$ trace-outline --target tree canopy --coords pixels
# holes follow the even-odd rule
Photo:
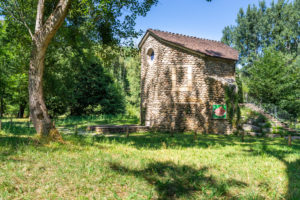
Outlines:
[[[14,32],[11,36],[21,36],[11,41],[7,41],[8,44],[15,40],[14,46],[22,46],[24,62],[30,60],[29,75],[23,74],[16,79],[16,73],[1,82],[3,86],[1,93],[6,93],[13,97],[9,103],[5,95],[1,95],[1,114],[9,110],[7,105],[19,105],[19,116],[23,116],[28,101],[25,96],[29,96],[30,114],[38,133],[48,135],[50,130],[54,128],[48,115],[47,107],[50,107],[50,115],[54,116],[68,112],[72,114],[107,113],[113,114],[123,112],[125,108],[125,94],[130,94],[126,73],[124,60],[119,67],[123,69],[121,78],[117,77],[115,71],[111,72],[104,63],[109,61],[105,56],[101,58],[101,53],[107,48],[119,49],[119,52],[123,52],[123,47],[117,47],[122,43],[130,44],[130,39],[142,33],[134,30],[136,16],[145,16],[152,6],[156,4],[158,0],[123,0],[119,1],[97,0],[71,1],[67,0],[58,0],[54,1],[44,0],[31,0],[27,1],[17,0],[9,1],[0,1],[0,15],[5,15],[5,22],[9,28],[2,28],[1,39],[6,37],[6,32]],[[29,79],[29,94],[21,87]],[[16,87],[8,82],[18,79]],[[134,54],[135,50],[129,48],[133,58],[137,58]],[[17,90],[22,91],[17,95],[11,95]],[[16,69],[20,69],[23,64],[18,63]],[[29,70],[26,65],[22,69]],[[14,91],[7,92],[9,88]],[[19,63],[23,59],[17,59]]]
[[[299,47],[300,37],[300,0],[292,1],[280,0],[276,3],[273,1],[268,8],[265,1],[260,1],[258,7],[250,4],[246,10],[240,9],[236,21],[237,25],[224,27],[222,41],[227,44],[238,50],[240,54],[241,76],[245,91],[247,93],[258,102],[263,103],[271,104],[283,109],[291,114],[295,117],[299,116],[299,109],[300,105],[299,99],[300,95],[299,90],[300,86],[299,81],[300,74],[299,55],[300,51]]]
[[[277,4],[273,1],[268,8],[265,1],[260,1],[258,7],[250,4],[246,10],[240,9],[239,13],[238,13],[235,26],[226,26],[223,31],[222,41],[236,49],[240,52],[240,63],[245,66],[252,63],[255,57],[262,54],[264,48],[271,46],[274,46],[276,50],[286,53],[296,53],[300,40],[300,0],[291,1],[291,2],[284,0],[278,0]]]

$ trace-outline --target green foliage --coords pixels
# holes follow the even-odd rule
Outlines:
[[[239,103],[243,103],[244,101],[243,87],[243,83],[241,79],[241,73],[237,70],[235,78],[237,88],[238,102]]]
[[[286,110],[296,118],[300,118],[300,78],[299,80],[300,74],[300,47],[299,45],[298,55],[287,67],[287,73],[289,74],[284,75],[287,77],[285,81],[285,86],[288,91],[285,91],[285,96],[284,98],[280,100],[279,105],[282,109]]]
[[[231,124],[233,124],[234,127],[239,128],[240,122],[241,112],[240,114],[239,99],[239,95],[237,89],[238,89],[237,86],[234,86],[230,85],[225,88],[225,100],[227,108],[227,118]]]
[[[139,107],[139,93],[140,89],[139,84],[139,56],[136,49],[109,46],[105,47],[91,43],[89,47],[75,39],[68,48],[62,47],[54,41],[49,48],[45,72],[45,93],[46,103],[51,115],[55,116],[67,113],[79,115],[88,114],[106,113],[111,112],[110,114],[123,113],[125,109],[125,104],[132,114],[137,114],[135,110]],[[58,34],[70,34],[62,32]]]
[[[277,105],[285,109],[290,113],[296,116],[300,113],[299,106],[300,86],[299,82],[300,72],[300,65],[297,64],[297,61],[293,61],[289,64],[291,60],[291,56],[285,55],[283,53],[272,48],[267,48],[264,52],[263,56],[254,61],[253,66],[249,70],[250,76],[246,79],[246,83],[249,88],[249,95],[259,100],[263,103],[269,103]]]
[[[224,28],[222,41],[238,50],[240,54],[240,58],[239,63],[243,66],[240,75],[240,79],[243,83],[242,90],[257,102],[271,104],[278,107],[296,118],[300,114],[299,106],[300,108],[299,98],[300,94],[299,89],[300,64],[299,57],[295,59],[300,41],[300,31],[299,27],[300,17],[300,0],[291,1],[280,0],[275,3],[274,0],[268,7],[264,1],[260,1],[259,6],[249,5],[246,10],[240,9],[236,19],[237,25],[233,26],[228,26]]]
[[[269,121],[266,117],[261,114],[246,107],[241,107],[241,115],[243,119],[241,122],[242,123],[249,123],[251,120],[251,124],[253,124],[257,126],[261,126],[258,124],[262,123],[266,123],[267,124],[263,127],[266,128],[271,127],[271,125]]]
[[[140,95],[140,56],[138,50],[134,48],[114,46],[98,46],[97,51],[97,55],[103,64],[103,65],[110,73],[115,79],[126,95],[127,111],[131,113],[137,113],[134,115],[139,115]]]
[[[101,109],[97,111],[105,114],[115,114],[124,112],[125,108],[125,100],[120,87],[114,83],[113,78],[105,71],[101,65],[97,64],[91,64],[86,66],[82,69],[80,71],[79,77],[77,77],[74,87],[75,87],[74,93],[76,94],[75,99],[74,105],[71,106],[71,114],[76,115],[88,114],[95,113],[95,107],[100,105]]]
[[[0,23],[0,46],[1,44],[0,54],[0,113],[8,113],[11,115],[22,117],[28,101],[27,84],[28,86],[28,72],[27,74],[28,67],[27,65],[29,61],[28,57],[29,53],[27,50],[27,45],[26,41],[22,40],[24,38],[18,38],[13,35],[15,26],[5,21],[2,23]]]
[[[4,98],[5,98],[7,94],[7,90],[6,89],[8,86],[8,82],[7,73],[8,75],[7,60],[8,48],[6,44],[7,38],[6,26],[8,26],[4,23],[0,23],[0,47],[1,45],[0,52],[0,105],[0,116],[1,118],[4,112]]]
[[[264,1],[260,1],[259,6],[249,5],[246,10],[240,9],[236,19],[237,25],[235,26],[228,26],[224,28],[223,33],[222,41],[238,50],[240,54],[240,63],[243,65],[248,65],[252,63],[257,55],[263,54],[263,49],[271,45],[275,46],[276,50],[287,53],[293,53],[297,52],[298,45],[300,41],[300,31],[299,27],[300,15],[300,1],[298,0],[293,1],[279,0],[276,4],[273,0],[269,8]]]
[[[131,0],[112,1],[100,0],[94,1],[90,0],[78,1],[72,1],[71,8],[64,24],[58,31],[47,51],[44,75],[44,96],[50,115],[54,117],[64,114],[71,114],[123,113],[126,107],[129,113],[136,115],[139,107],[139,77],[140,59],[137,49],[121,46],[120,43],[131,44],[131,39],[140,35],[142,31],[134,31],[135,19],[139,16],[145,16],[152,6],[157,4],[157,0]],[[27,89],[27,73],[31,47],[31,39],[27,30],[34,30],[37,0],[23,1],[16,0],[0,1],[0,14],[5,16],[5,30],[1,28],[0,41],[5,40],[5,45],[1,45],[1,50],[8,49],[5,54],[1,52],[1,65],[0,69],[1,83],[1,112],[16,114],[27,107],[28,94]],[[45,0],[44,22],[57,4],[58,0],[52,1]],[[9,69],[11,76],[7,76]]]
[[[125,0],[115,1],[101,0],[93,1],[89,0],[88,6],[90,11],[87,15],[91,16],[88,23],[93,27],[91,34],[94,34],[97,40],[106,45],[118,44],[123,41],[123,42],[127,42],[123,39],[130,39],[137,36],[141,35],[141,31],[137,32],[134,28],[135,24],[135,21],[138,16],[146,16],[147,13],[153,5],[157,4],[158,0]]]

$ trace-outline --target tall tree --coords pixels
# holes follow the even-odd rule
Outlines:
[[[253,65],[249,70],[249,77],[245,80],[249,89],[249,95],[260,101],[262,103],[274,104],[279,106],[295,116],[299,116],[300,110],[300,103],[299,99],[300,93],[299,94],[300,88],[299,80],[300,72],[299,57],[294,60],[291,55],[286,55],[272,47],[271,47],[264,50],[263,56],[258,58],[254,61]]]
[[[43,89],[43,79],[45,55],[49,44],[57,31],[63,23],[69,9],[71,2],[71,0],[54,0],[56,1],[40,0],[37,1],[33,0],[28,1],[16,0],[2,0],[0,3],[0,12],[11,19],[24,25],[28,31],[32,39],[32,48],[29,72],[29,102],[31,118],[38,133],[42,136],[49,136],[51,129],[55,129],[51,123],[44,100]],[[105,17],[105,13],[113,13],[114,17],[110,18],[115,23],[108,23],[108,25],[112,25],[121,24],[119,19],[123,10],[129,13],[125,18],[124,28],[125,32],[131,32],[131,36],[133,32],[134,21],[138,15],[144,16],[149,10],[151,6],[157,3],[157,0],[128,0],[114,1],[100,0],[96,1],[92,0],[86,0],[82,1],[72,1],[74,9],[70,16],[85,15],[87,18],[94,19],[94,22],[90,20],[91,24]],[[36,2],[37,4],[37,11],[35,17],[35,24],[33,21],[32,8]],[[86,10],[84,5],[88,5],[91,10]],[[106,36],[101,39],[109,42]],[[122,36],[122,31],[118,30],[117,33]],[[50,10],[56,3],[56,5],[53,11]],[[71,16],[69,23],[73,23]],[[106,22],[111,22],[111,20],[103,20]],[[31,31],[34,25],[35,31]],[[50,16],[45,20],[47,14]],[[127,26],[131,29],[126,30]],[[103,26],[106,27],[107,23]]]
[[[7,32],[6,30],[7,24],[3,23],[5,22],[0,21],[0,47],[1,45],[0,52],[0,117],[3,117],[4,111],[4,99],[7,93],[8,80],[7,76],[8,72],[7,62],[8,52],[7,42]]]
[[[1,45],[0,54],[0,115],[7,114],[15,115],[19,117],[23,116],[26,106],[28,102],[28,90],[26,89],[28,86],[28,72],[29,54],[28,50],[30,46],[26,42],[27,37],[24,43],[24,37],[16,31],[15,26],[11,23],[4,21],[0,25],[0,47]]]
[[[29,101],[30,113],[31,119],[34,125],[37,132],[43,136],[49,136],[50,130],[55,128],[52,124],[48,114],[43,95],[43,83],[44,61],[47,48],[52,39],[59,28],[63,23],[68,11],[71,1],[72,0],[60,0],[55,9],[46,21],[46,22],[43,21],[44,17],[44,6],[45,0],[40,0],[38,1],[35,31],[34,35],[32,37],[32,50],[29,71]]]
[[[51,129],[56,129],[52,124],[47,111],[43,96],[43,89],[42,85],[43,81],[44,63],[47,48],[55,34],[60,27],[63,23],[68,11],[70,6],[71,0],[59,0],[56,7],[50,15],[47,20],[44,20],[45,4],[45,0],[38,0],[37,5],[36,21],[35,25],[35,29],[34,34],[31,30],[31,28],[26,21],[24,13],[25,6],[23,1],[1,1],[1,7],[4,14],[8,15],[23,24],[27,29],[31,37],[32,41],[32,47],[29,71],[29,82],[28,86],[29,92],[29,101],[30,113],[31,119],[33,123],[38,134],[39,134],[43,137],[48,137],[50,133]]]
[[[285,0],[280,0],[276,3],[273,1],[268,8],[264,0],[259,2],[259,6],[249,5],[246,10],[240,9],[239,13],[238,13],[235,26],[226,26],[223,31],[222,41],[227,44],[237,49],[240,53],[240,63],[244,66],[251,66],[255,58],[263,53],[263,49],[271,45],[275,46],[277,50],[287,53],[296,53],[300,40],[300,28],[299,24],[300,20],[300,0],[289,1]]]

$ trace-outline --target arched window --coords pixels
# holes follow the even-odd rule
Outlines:
[[[147,53],[147,59],[150,63],[154,61],[155,57],[155,54],[153,49],[151,48],[150,48]]]

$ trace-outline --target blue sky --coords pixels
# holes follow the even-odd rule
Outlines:
[[[215,40],[220,40],[222,36],[222,31],[225,26],[235,24],[237,14],[240,8],[246,9],[249,4],[254,4],[258,5],[259,0],[212,0],[212,2],[208,2],[204,0],[159,0],[158,5],[152,8],[146,17],[139,17],[136,22],[136,30],[141,30],[145,31],[149,28],[157,29],[177,33]],[[268,6],[273,0],[265,0]],[[136,45],[140,41],[141,37],[135,40]],[[2,19],[1,15],[0,19]]]
[[[240,8],[246,9],[249,4],[254,4],[258,6],[259,0],[212,0],[212,2],[207,2],[204,0],[160,0],[157,6],[152,8],[146,17],[139,17],[136,22],[136,29],[145,31],[150,28],[177,33],[215,40],[220,40],[222,36],[222,31],[225,26],[235,24],[237,14]],[[273,0],[266,0],[267,5],[268,7]],[[139,42],[141,38],[138,38],[135,43]]]

